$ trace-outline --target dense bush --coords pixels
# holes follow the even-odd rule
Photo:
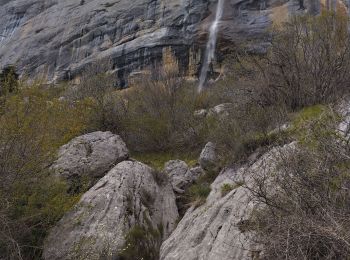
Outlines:
[[[283,107],[275,106],[261,106],[254,103],[250,103],[240,107],[236,108],[236,110],[227,117],[222,117],[210,118],[206,121],[207,133],[206,138],[216,143],[219,149],[219,152],[222,158],[228,163],[244,160],[259,147],[268,147],[275,144],[283,143],[285,138],[283,131],[280,131],[279,127],[286,122],[288,116],[287,112]]]
[[[246,88],[238,88],[234,78],[229,77],[222,82],[211,86],[198,95],[196,85],[187,81],[184,77],[179,75],[174,66],[166,66],[143,76],[141,80],[136,80],[132,88],[120,91],[112,89],[110,76],[103,73],[90,73],[82,77],[81,84],[76,89],[73,100],[89,99],[92,103],[92,117],[89,123],[90,129],[108,130],[121,135],[131,150],[142,157],[141,153],[164,154],[197,154],[207,141],[212,141],[218,144],[221,150],[230,160],[242,157],[258,147],[263,139],[267,140],[266,144],[273,143],[267,136],[268,132],[285,120],[285,110],[277,106],[264,107],[257,103],[250,90]],[[223,117],[215,115],[204,118],[195,117],[195,111],[199,109],[209,109],[221,103],[232,103],[235,108],[227,117]]]
[[[193,113],[195,110],[197,99],[195,86],[187,83],[172,66],[166,66],[158,69],[149,75],[145,75],[142,79],[136,82],[134,88],[119,91],[111,87],[109,76],[104,73],[89,73],[89,78],[83,75],[81,84],[74,95],[75,100],[90,99],[93,104],[92,114],[90,126],[95,129],[109,130],[116,133],[120,134],[127,143],[129,148],[134,151],[157,151],[174,150],[188,146],[197,146],[203,142],[198,135],[197,123],[194,118]]]
[[[145,79],[136,87],[125,93],[122,93],[125,110],[123,115],[119,117],[124,128],[122,134],[131,147],[136,150],[143,151],[175,150],[183,148],[190,149],[197,146],[203,142],[198,135],[198,123],[195,119],[193,114],[195,110],[196,100],[196,91],[195,87],[187,84],[182,78],[172,74],[167,71],[163,71],[152,78]]]
[[[40,259],[42,242],[48,230],[77,200],[79,196],[68,196],[66,185],[57,180],[50,175],[48,168],[54,159],[59,146],[68,142],[71,138],[84,132],[86,125],[85,121],[89,114],[89,103],[81,103],[72,104],[58,98],[56,89],[48,89],[38,83],[29,86],[22,84],[17,93],[13,93],[2,98],[0,109],[0,256],[6,259]]]
[[[109,130],[115,128],[117,119],[112,117],[116,113],[112,113],[117,109],[119,109],[116,97],[114,92],[115,76],[107,72],[111,65],[109,61],[99,61],[101,62],[92,64],[85,69],[79,79],[79,84],[69,87],[65,94],[68,98],[68,100],[75,102],[90,102],[90,114],[88,123],[90,130]]]

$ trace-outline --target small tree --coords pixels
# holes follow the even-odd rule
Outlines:
[[[18,89],[18,82],[19,76],[16,72],[16,68],[12,65],[9,65],[4,68],[0,74],[0,97],[9,93],[13,93],[17,91]]]

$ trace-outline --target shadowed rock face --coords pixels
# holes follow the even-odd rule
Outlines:
[[[198,68],[201,57],[201,50],[205,45],[208,29],[215,14],[216,0],[60,0],[0,0],[0,67],[9,64],[16,64],[21,73],[25,72],[31,76],[41,73],[47,76],[49,80],[57,80],[71,78],[80,73],[86,65],[102,58],[112,59],[113,69],[122,82],[131,71],[140,70],[149,65],[162,61],[164,48],[171,47],[180,63],[181,70],[186,71],[189,65],[193,65]],[[266,5],[268,10],[260,11],[261,5],[255,1],[241,0],[226,0],[225,12],[220,27],[220,38],[225,40],[226,47],[231,42],[238,43],[243,39],[261,39],[266,29],[271,23],[270,14],[276,0],[269,0]]]

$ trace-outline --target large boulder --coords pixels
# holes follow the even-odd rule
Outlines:
[[[171,160],[166,163],[164,167],[164,171],[169,177],[174,190],[178,193],[184,193],[184,191],[185,187],[189,185],[191,181],[188,177],[188,173],[189,169],[188,165],[183,161],[179,160]]]
[[[82,197],[79,203],[71,211],[67,213],[51,231],[45,242],[43,257],[47,260],[63,259],[67,260],[84,259],[95,260],[108,256],[113,260],[125,246],[125,237],[132,227],[139,226],[157,231],[161,239],[166,239],[175,227],[178,216],[174,194],[171,186],[165,178],[158,176],[153,169],[139,162],[133,161],[123,161],[116,166]]]
[[[205,203],[197,208],[194,206],[187,210],[185,215],[169,238],[162,244],[160,256],[160,260],[224,260],[241,259],[239,260],[257,259],[261,250],[261,246],[251,241],[252,232],[243,228],[245,221],[249,219],[250,215],[253,211],[258,206],[252,195],[246,187],[252,184],[257,174],[268,173],[275,170],[278,163],[277,155],[282,153],[293,152],[296,144],[292,143],[282,147],[278,147],[271,150],[255,161],[243,166],[239,168],[228,168],[223,170],[211,186],[211,191]],[[224,185],[232,188],[223,192]]]
[[[199,159],[199,163],[201,167],[205,170],[209,172],[218,171],[220,167],[220,159],[217,152],[216,145],[212,142],[208,142],[205,146],[200,155]]]
[[[67,144],[60,148],[58,154],[58,158],[54,163],[51,168],[57,175],[69,180],[79,177],[93,178],[101,178],[114,166],[120,162],[128,159],[129,153],[127,148],[121,137],[110,132],[95,132],[77,137],[72,140]]]
[[[204,174],[203,170],[199,167],[195,167],[190,169],[186,162],[179,160],[171,160],[166,163],[164,167],[164,172],[169,178],[174,190],[177,194],[181,194],[184,193],[187,188],[196,180],[202,175]]]

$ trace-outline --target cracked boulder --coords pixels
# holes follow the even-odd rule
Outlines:
[[[135,226],[140,226],[159,234],[159,240],[166,239],[175,227],[178,217],[178,213],[175,202],[175,197],[171,186],[166,179],[160,177],[153,169],[139,162],[133,161],[123,161],[116,166],[87,192],[82,197],[79,203],[59,221],[57,225],[52,229],[45,242],[43,258],[48,260],[63,259],[67,260],[82,259],[96,260],[101,259],[116,259],[125,245],[127,233]]]
[[[64,179],[70,180],[85,177],[91,179],[95,179],[103,177],[111,168],[120,162],[128,159],[129,153],[125,143],[120,136],[113,134],[110,132],[101,132],[99,131],[80,136],[75,138],[65,145],[60,148],[58,154],[58,159],[56,160],[51,168],[56,174]]]

